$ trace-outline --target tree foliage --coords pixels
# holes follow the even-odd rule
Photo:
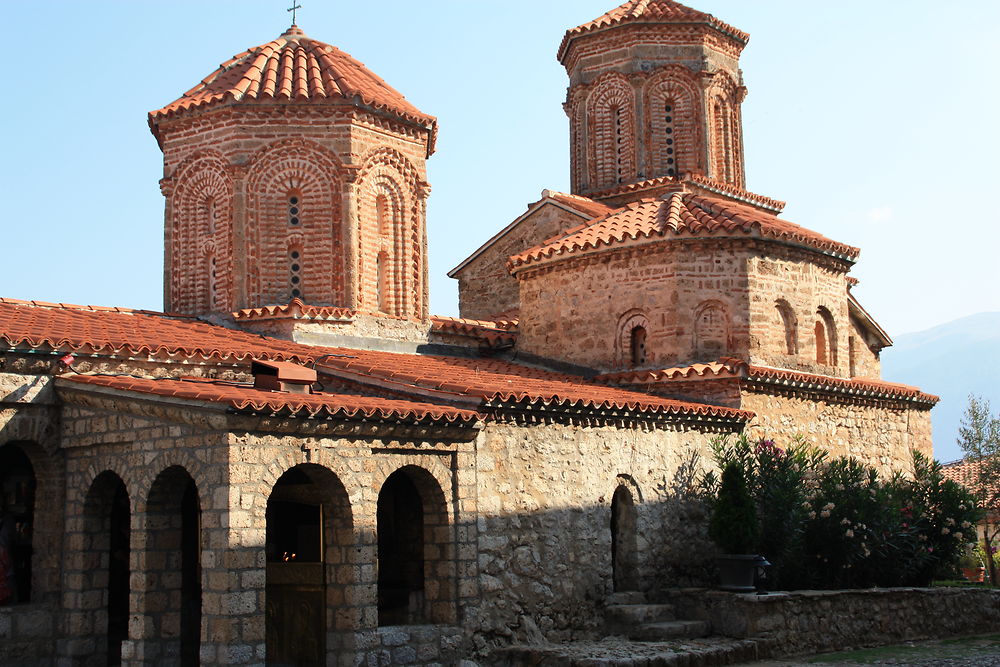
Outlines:
[[[965,485],[971,489],[979,506],[984,512],[984,518],[981,524],[981,537],[989,575],[993,584],[997,585],[1000,578],[994,558],[1000,531],[1000,416],[994,415],[988,400],[970,394],[968,404],[959,429],[958,443],[962,450],[967,468],[970,472],[965,479]]]

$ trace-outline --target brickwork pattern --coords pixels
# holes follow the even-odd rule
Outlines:
[[[556,205],[546,204],[527,215],[513,229],[471,261],[458,273],[460,314],[463,318],[488,320],[499,314],[517,310],[520,306],[518,282],[505,267],[508,258],[564,231],[582,224],[585,219]]]

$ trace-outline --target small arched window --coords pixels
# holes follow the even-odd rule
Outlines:
[[[217,229],[218,213],[218,209],[216,201],[214,197],[207,197],[204,204],[208,235],[214,235]]]
[[[797,323],[794,312],[788,302],[783,299],[776,301],[776,309],[783,327],[784,335],[784,345],[785,353],[789,355],[796,355],[798,352],[798,340]]]
[[[302,263],[302,253],[298,250],[294,249],[289,251],[288,260],[289,278],[290,294],[292,298],[301,298],[303,293],[303,287],[301,271]]]
[[[302,203],[301,194],[296,190],[291,190],[287,196],[287,214],[289,227],[297,227],[301,225],[301,217]]]
[[[647,334],[646,329],[642,326],[635,326],[630,333],[630,360],[632,368],[642,366],[646,363],[647,358],[646,353],[646,346]]]
[[[816,358],[818,364],[834,366],[837,364],[837,345],[835,324],[832,315],[826,307],[820,307],[817,311],[817,320],[815,326]]]
[[[218,308],[219,302],[218,268],[216,259],[213,254],[208,261],[208,282],[209,300],[210,308],[214,309]]]

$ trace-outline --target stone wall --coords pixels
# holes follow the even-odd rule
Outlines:
[[[502,231],[499,237],[488,242],[481,252],[455,273],[459,283],[459,305],[461,317],[471,319],[488,320],[499,314],[519,309],[520,303],[518,281],[510,275],[507,269],[508,258],[541,243],[563,231],[584,223],[588,218],[556,204],[542,200],[542,204],[525,214],[513,223],[510,229]]]
[[[968,588],[942,588],[924,589],[902,588],[840,591],[805,591],[758,596],[715,592],[678,592],[672,597],[679,611],[687,617],[711,621],[713,633],[734,637],[764,639],[772,657],[789,656],[894,644],[903,642],[1000,632],[1000,591]]]
[[[786,443],[801,435],[807,443],[827,450],[834,456],[849,456],[854,457],[885,472],[912,470],[912,449],[932,457],[930,409],[911,406],[895,401],[866,401],[844,400],[820,394],[790,394],[743,390],[741,408],[755,412],[757,416],[748,427],[748,433]]]
[[[750,363],[842,377],[849,377],[849,337],[853,330],[848,313],[846,263],[834,261],[803,250],[782,248],[775,246],[765,255],[748,258],[747,268],[750,296]],[[817,361],[816,326],[820,307],[828,311],[834,324],[831,332],[827,332],[827,364]],[[782,307],[787,314],[784,319],[780,311]],[[831,346],[836,354],[829,353]]]
[[[680,430],[625,430],[552,425],[544,428],[492,423],[479,436],[476,458],[478,499],[478,567],[481,597],[469,624],[476,629],[476,649],[490,649],[510,641],[562,640],[590,635],[597,631],[605,598],[613,591],[611,505],[617,487],[626,487],[636,507],[636,586],[647,591],[658,585],[691,585],[702,577],[702,564],[712,549],[697,523],[687,521],[690,508],[676,502],[669,490],[674,473],[694,452],[708,456],[709,434]]]
[[[628,334],[637,324],[646,328],[646,363],[641,367],[662,368],[731,356],[746,358],[750,343],[750,324],[747,304],[750,297],[746,266],[753,243],[694,240],[644,245],[563,262],[551,267],[518,273],[521,289],[521,314],[518,348],[535,355],[604,370],[623,369],[630,365]]]

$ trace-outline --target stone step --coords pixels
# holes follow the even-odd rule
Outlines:
[[[710,628],[706,621],[678,620],[643,624],[627,634],[631,639],[650,642],[668,641],[679,639],[691,639],[708,636]]]
[[[605,608],[605,621],[606,629],[612,633],[627,633],[639,626],[649,623],[675,620],[674,606],[667,604],[628,604],[626,605],[610,605]]]
[[[646,597],[644,593],[639,591],[625,591],[612,593],[606,600],[606,605],[620,605],[643,604],[647,603]]]
[[[690,667],[713,667],[760,660],[769,657],[767,650],[756,639],[738,640],[716,637],[687,641],[681,640],[666,644],[605,640],[598,642],[575,642],[559,645],[510,647],[495,652],[486,663],[499,667]]]

